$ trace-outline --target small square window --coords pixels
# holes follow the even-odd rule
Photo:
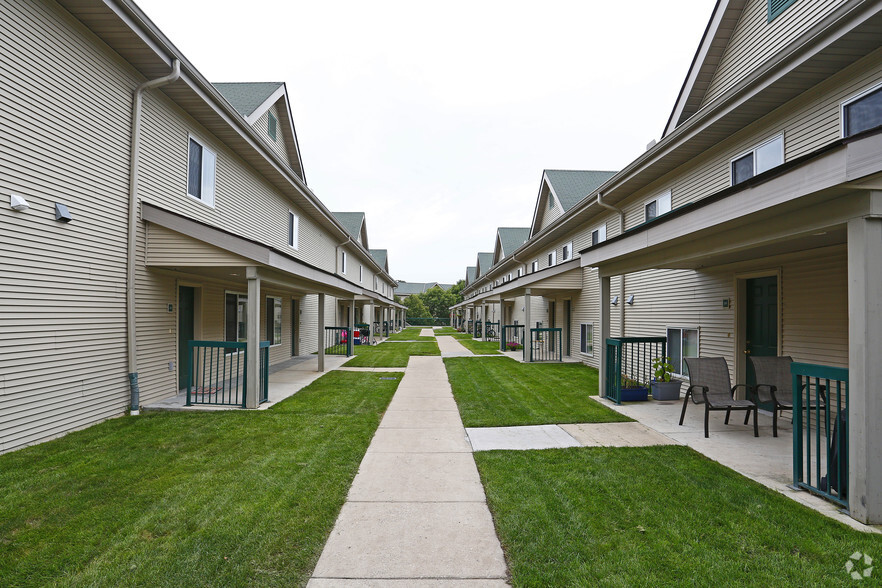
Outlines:
[[[531,262],[531,273],[534,273],[538,271],[538,260]]]
[[[606,224],[599,226],[599,228],[594,230],[591,234],[591,245],[594,246],[606,240]]]
[[[647,222],[671,211],[671,191],[666,191],[645,205],[645,220]]]
[[[556,263],[556,251],[551,251],[550,253],[549,251],[547,258],[549,267],[554,266]]]
[[[277,120],[273,113],[268,112],[268,133],[272,140],[275,141],[277,137]]]
[[[843,137],[848,137],[882,126],[882,88],[878,88],[843,105],[842,109],[843,131]]]
[[[784,138],[782,134],[755,147],[751,151],[736,158],[731,161],[731,176],[732,186],[780,165],[784,162]]]
[[[562,251],[562,261],[566,261],[572,258],[572,243],[568,243],[563,246]]]

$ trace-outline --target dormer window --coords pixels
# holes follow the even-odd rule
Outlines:
[[[656,197],[645,205],[645,221],[649,221],[671,211],[671,192],[669,189],[668,191]]]

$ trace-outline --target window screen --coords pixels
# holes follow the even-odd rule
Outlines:
[[[750,153],[740,158],[733,161],[731,165],[732,167],[732,181],[733,185],[740,183],[754,176],[753,153]]]
[[[844,136],[848,137],[877,127],[882,126],[882,88],[879,89],[844,106],[843,112],[844,120]]]

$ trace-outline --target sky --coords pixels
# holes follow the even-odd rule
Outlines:
[[[530,227],[544,169],[619,170],[641,154],[652,139],[659,140],[714,6],[714,0],[554,1],[533,2],[480,0],[436,2],[253,0],[231,3],[206,0],[136,0],[141,8],[210,82],[285,81],[308,185],[331,211],[365,211],[370,248],[388,249],[391,276],[404,281],[453,283],[465,277],[466,266],[474,265],[479,251],[493,251],[497,227]]]

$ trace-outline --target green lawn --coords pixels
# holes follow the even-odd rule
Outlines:
[[[468,338],[458,338],[459,343],[474,353],[480,355],[493,355],[500,354],[498,342],[488,341],[479,341],[470,337]]]
[[[436,342],[399,343],[391,343],[385,342],[375,346],[354,346],[355,356],[343,365],[347,367],[406,367],[409,357],[413,355],[422,356],[440,356],[440,351]]]
[[[387,340],[392,341],[434,341],[435,337],[424,337],[419,335],[423,327],[407,327],[400,332],[389,336]]]
[[[376,428],[400,380],[401,373],[332,372],[268,411],[170,412],[114,419],[50,442],[0,456],[0,583],[4,586],[233,586],[302,585],[308,580]]]
[[[515,586],[832,586],[879,585],[878,576],[858,583],[848,577],[843,564],[856,551],[882,558],[882,536],[856,532],[681,446],[640,448],[581,448],[561,450],[479,452],[475,456]]]
[[[588,396],[597,394],[597,370],[580,364],[524,364],[507,357],[493,358],[466,358],[448,358],[444,360],[455,398],[466,427],[499,426],[625,421],[632,420],[591,400]]]

